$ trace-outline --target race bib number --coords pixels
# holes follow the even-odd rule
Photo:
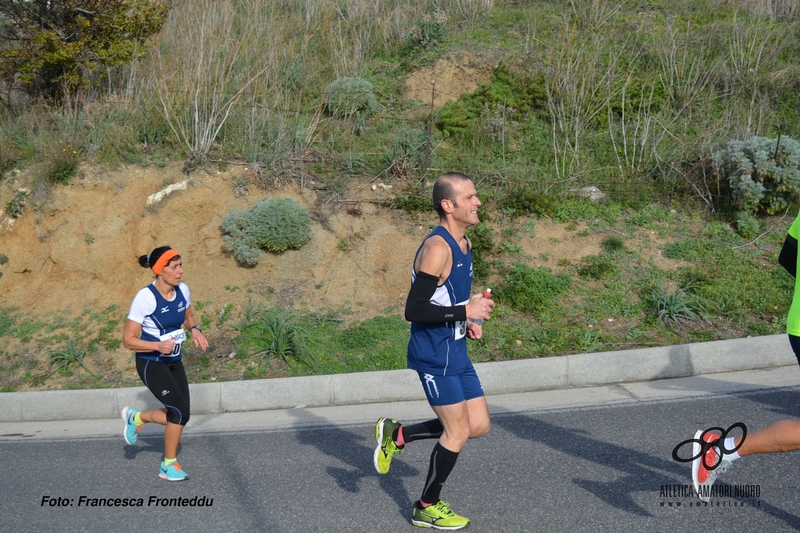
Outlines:
[[[456,321],[455,326],[454,339],[457,340],[462,338],[466,336],[466,321]],[[466,305],[469,301],[469,300],[462,302],[455,305]]]
[[[161,354],[160,357],[175,357],[181,354],[181,348],[183,343],[186,339],[185,331],[184,332],[183,328],[176,330],[172,331],[160,336],[159,338],[162,342],[171,338],[175,344],[171,353],[169,354]]]

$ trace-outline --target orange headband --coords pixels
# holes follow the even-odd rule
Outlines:
[[[159,275],[165,266],[175,257],[180,255],[176,250],[170,249],[160,256],[154,266],[153,264],[152,271],[156,274],[154,275]]]

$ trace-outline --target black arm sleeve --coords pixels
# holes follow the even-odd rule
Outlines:
[[[779,264],[785,268],[788,273],[795,277],[796,277],[797,265],[798,243],[797,239],[787,234],[786,238],[778,258]]]
[[[466,305],[444,307],[434,304],[430,300],[436,290],[438,283],[438,277],[420,271],[411,286],[405,308],[405,319],[410,322],[431,323],[440,323],[466,320]]]

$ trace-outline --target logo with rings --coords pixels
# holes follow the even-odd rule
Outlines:
[[[746,425],[742,422],[736,422],[726,429],[719,427],[713,427],[706,430],[701,434],[699,439],[688,439],[678,444],[672,451],[672,457],[676,462],[689,463],[701,457],[703,458],[703,466],[709,471],[715,470],[721,463],[724,455],[734,453],[742,446],[745,441],[747,433]],[[730,449],[726,448],[725,441],[729,434],[736,429],[740,429],[742,433],[741,440],[738,445]],[[684,446],[689,445],[693,447],[694,444],[700,444],[700,450],[697,454],[687,458],[680,457],[679,453]],[[711,455],[715,456],[716,460],[714,464],[707,464],[708,451],[711,446],[719,448],[720,453]],[[720,433],[718,440],[705,441],[707,434],[711,433],[716,436],[716,432]]]

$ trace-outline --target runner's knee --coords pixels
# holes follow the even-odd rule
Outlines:
[[[167,421],[170,423],[185,426],[190,418],[190,414],[188,408],[169,407],[167,410]]]
[[[490,431],[491,427],[491,423],[489,419],[485,419],[487,420],[480,422],[482,423],[477,424],[471,428],[470,438],[477,438],[486,435]]]

